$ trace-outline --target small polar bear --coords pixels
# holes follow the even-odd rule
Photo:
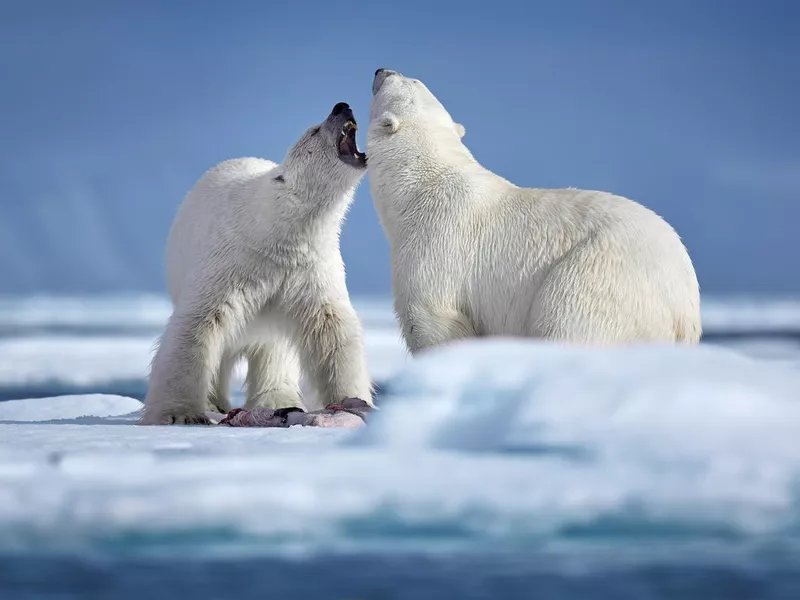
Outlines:
[[[604,345],[638,342],[698,343],[701,333],[699,285],[690,257],[676,232],[658,215],[634,201],[608,193],[570,189],[536,189],[519,187],[481,166],[462,142],[465,131],[421,81],[381,68],[375,73],[367,142],[371,190],[376,210],[390,245],[395,310],[411,354],[454,340],[478,336],[523,336],[569,343]]]
[[[339,244],[341,225],[366,168],[366,155],[358,150],[355,137],[357,125],[349,105],[338,102],[324,122],[307,130],[279,164],[256,158],[226,160],[204,174],[189,193],[178,210],[166,243],[166,272],[173,309],[153,360],[141,424],[208,424],[207,411],[228,413],[230,373],[241,356],[247,359],[246,407],[301,407],[301,367],[308,375],[319,402],[323,405],[356,396],[373,406],[372,389],[365,358],[362,326],[350,302]]]

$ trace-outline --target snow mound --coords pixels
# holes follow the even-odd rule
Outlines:
[[[114,395],[92,394],[94,395],[67,396],[22,400],[16,400],[0,402],[0,421],[27,422],[39,422],[57,420],[73,420],[89,417],[101,418],[130,415],[141,410],[143,404],[136,399]]]
[[[800,375],[800,371],[785,365],[745,357],[729,350],[707,346],[689,348],[649,346],[601,349],[557,346],[529,341],[479,341],[463,342],[427,354],[391,381],[381,410],[361,436],[361,443],[406,448],[441,448],[476,451],[534,451],[563,448],[583,449],[605,459],[631,461],[738,460],[755,464],[770,457],[784,460],[800,458]]]

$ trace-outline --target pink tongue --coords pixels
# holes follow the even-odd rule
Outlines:
[[[340,145],[340,149],[342,153],[353,154],[355,153],[356,149],[354,141],[351,138],[349,133],[342,141]]]

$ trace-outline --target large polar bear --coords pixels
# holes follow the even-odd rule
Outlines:
[[[356,123],[350,106],[339,102],[322,124],[309,128],[289,151],[281,165],[254,157],[228,160],[207,171],[188,194],[177,213],[167,241],[166,264],[169,291],[173,301],[173,310],[154,357],[141,424],[207,423],[206,410],[230,411],[229,384],[233,364],[243,355],[247,360],[246,407],[302,407],[300,381],[303,366],[322,405],[357,396],[372,405],[372,390],[364,353],[362,326],[350,302],[339,245],[341,225],[366,168],[366,156],[358,150],[355,139]]]
[[[421,81],[381,68],[375,74],[367,143],[371,190],[376,209],[390,245],[395,308],[407,346],[412,353],[456,339],[477,336],[525,336],[596,345],[635,342],[698,342],[701,334],[699,287],[692,263],[678,235],[661,217],[631,200],[603,192],[568,189],[535,189],[518,187],[480,165],[461,141],[465,131]]]

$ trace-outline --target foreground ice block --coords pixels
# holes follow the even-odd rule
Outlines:
[[[743,461],[754,465],[769,458],[799,459],[800,453],[800,370],[788,366],[749,358],[725,349],[707,346],[687,347],[636,346],[605,349],[561,346],[527,340],[475,340],[447,346],[425,354],[388,383],[386,395],[380,402],[381,411],[357,437],[359,443],[388,447],[453,449],[492,452],[511,450],[532,452],[553,451],[631,461]]]

